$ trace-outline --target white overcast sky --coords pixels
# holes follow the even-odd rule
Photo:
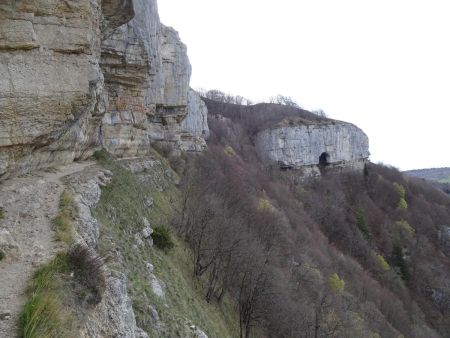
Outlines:
[[[215,0],[158,0],[161,22],[178,30],[181,38],[188,48],[188,53],[193,69],[191,84],[193,88],[217,89],[257,101],[279,94],[290,96],[303,107],[309,109],[322,108],[330,117],[351,122],[363,129],[369,136],[372,161],[393,165],[403,170],[418,168],[450,166],[450,0],[442,0]]]

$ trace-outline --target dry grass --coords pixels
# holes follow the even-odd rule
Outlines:
[[[73,227],[73,219],[76,213],[76,209],[74,203],[73,196],[71,192],[66,190],[60,195],[59,209],[60,209],[57,215],[53,221],[55,228],[56,236],[57,240],[61,241],[69,245],[73,243],[74,230]]]

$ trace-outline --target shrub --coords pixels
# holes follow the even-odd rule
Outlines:
[[[264,198],[261,198],[259,201],[258,206],[258,210],[262,211],[275,212],[276,210],[269,200]]]
[[[405,198],[405,194],[406,192],[404,186],[396,182],[394,182],[393,185],[395,189],[401,198]]]
[[[405,210],[408,208],[408,205],[406,201],[406,192],[404,186],[396,182],[394,182],[393,185],[400,198],[399,202],[398,203],[398,209]]]
[[[380,267],[383,271],[387,271],[390,270],[390,266],[389,264],[383,256],[379,254],[377,254],[376,257]]]
[[[6,213],[3,207],[0,207],[0,220],[5,218],[5,215]]]
[[[400,275],[402,279],[406,281],[409,280],[411,276],[409,268],[406,261],[403,256],[403,250],[400,244],[399,243],[395,243],[393,247],[392,256],[392,264],[396,266]]]
[[[158,226],[153,229],[154,231],[151,235],[153,239],[155,245],[159,248],[163,250],[168,250],[174,247],[174,244],[170,233],[167,228],[166,228],[162,226]]]
[[[231,156],[236,156],[236,153],[234,149],[230,146],[226,146],[224,149],[224,153],[228,156],[233,157]]]
[[[107,161],[107,160],[111,159],[112,155],[104,149],[100,149],[102,150],[95,151],[93,155],[93,157],[96,161],[101,162]]]
[[[336,293],[342,293],[345,287],[345,281],[339,277],[337,273],[335,273],[331,275],[329,279],[329,285],[332,291],[333,291]]]
[[[1,249],[0,252],[0,261],[2,261],[5,257],[6,255],[5,254]]]
[[[408,209],[408,205],[405,199],[404,198],[400,198],[399,202],[397,207],[399,208],[397,209],[404,210]]]
[[[106,278],[103,269],[105,262],[103,258],[97,255],[95,251],[84,245],[80,244],[72,245],[68,255],[70,265],[74,270],[75,276],[78,280],[78,281],[92,292],[92,296],[89,300],[90,303],[99,303],[106,287]]]

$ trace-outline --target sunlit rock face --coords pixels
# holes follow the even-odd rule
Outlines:
[[[0,176],[6,177],[10,172],[23,173],[36,168],[61,164],[91,156],[94,151],[103,147],[118,156],[137,156],[147,153],[152,142],[165,142],[174,148],[198,151],[204,149],[205,142],[193,136],[189,128],[182,128],[181,123],[188,114],[189,81],[191,70],[185,46],[180,40],[176,31],[160,23],[156,0],[81,0],[77,1],[41,0],[16,1],[8,0],[0,3]],[[197,111],[202,107],[189,110]]]
[[[306,175],[319,175],[321,168],[330,167],[336,167],[362,169],[370,154],[368,138],[362,130],[351,124],[343,122],[330,120],[319,124],[309,124],[285,121],[273,127],[262,131],[257,134],[255,142],[258,154],[265,162],[281,165],[285,168],[302,169]]]

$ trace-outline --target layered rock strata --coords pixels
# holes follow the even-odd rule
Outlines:
[[[185,47],[181,42],[176,31],[161,24],[158,16],[156,0],[83,0],[75,1],[37,0],[19,1],[7,0],[0,3],[0,177],[13,173],[24,173],[36,168],[60,164],[86,158],[102,147],[119,156],[138,156],[146,153],[151,142],[167,142],[174,148],[198,151],[204,149],[204,143],[188,129],[182,130],[181,123],[190,110],[194,112],[199,108],[188,108],[189,84],[191,69]]]
[[[306,176],[320,174],[320,169],[324,167],[336,167],[362,169],[370,154],[369,149],[368,137],[361,129],[349,123],[331,120],[316,124],[292,121],[284,121],[273,127],[257,133],[255,143],[258,154],[265,162],[277,164],[284,168],[302,169]]]

